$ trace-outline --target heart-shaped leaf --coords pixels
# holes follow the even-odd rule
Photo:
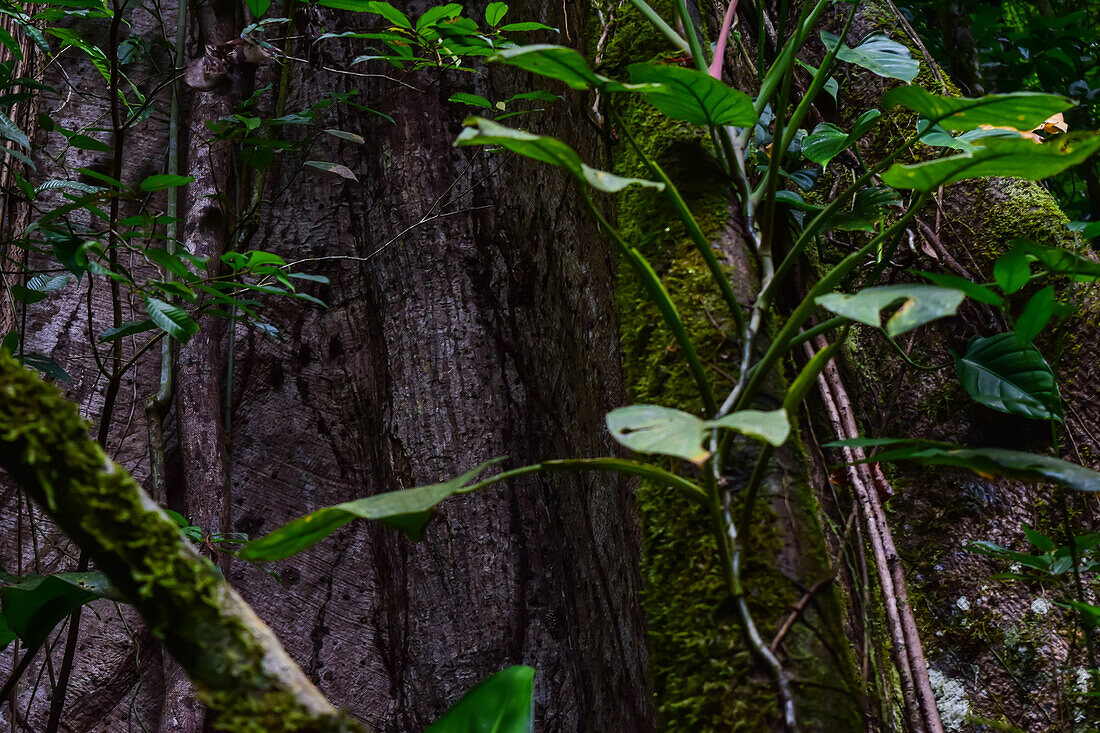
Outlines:
[[[689,413],[676,409],[651,405],[635,405],[612,410],[605,418],[609,430],[617,442],[639,453],[669,455],[701,465],[712,454],[703,445],[711,430],[718,428],[730,429],[775,445],[781,445],[789,435],[789,422],[785,410],[766,412],[747,410],[730,414],[718,420],[703,420]]]
[[[247,543],[240,552],[242,558],[254,561],[271,561],[283,559],[312,546],[355,518],[379,520],[418,541],[423,537],[424,528],[433,515],[434,508],[445,499],[469,489],[469,485],[485,468],[502,460],[497,458],[481,464],[465,474],[443,483],[387,492],[321,509],[296,519],[262,538]]]
[[[672,65],[661,65],[646,63],[630,64],[629,71],[632,81],[639,84],[657,84],[662,85],[644,93],[644,100],[671,118],[702,126],[729,126],[748,127],[756,124],[757,118],[751,97],[735,89],[699,70]]]
[[[918,86],[899,86],[887,92],[883,99],[883,107],[889,108],[901,105],[913,110],[926,120],[935,120],[946,129],[960,131],[976,130],[982,125],[1011,127],[1022,130],[1031,130],[1042,124],[1053,115],[1073,107],[1075,103],[1064,97],[1050,94],[1026,92],[1007,94],[989,95],[979,98],[955,97],[936,95]]]
[[[955,466],[967,468],[985,477],[1000,476],[1031,482],[1050,482],[1081,491],[1100,492],[1100,473],[1076,464],[1052,457],[1020,451],[1001,449],[974,449],[938,442],[907,439],[875,439],[875,445],[894,445],[899,447],[869,456],[857,463],[889,462],[903,460],[914,460],[922,464]],[[836,448],[858,445],[863,439],[830,442],[822,447]]]
[[[984,138],[976,143],[977,149],[973,152],[911,165],[895,164],[882,174],[882,182],[897,188],[931,192],[940,186],[962,180],[991,176],[1002,176],[1038,180],[1055,175],[1084,161],[1100,148],[1100,135],[1092,133],[1077,135],[1064,135],[1041,144],[1021,138]]]
[[[425,733],[531,733],[534,729],[533,695],[535,670],[527,666],[514,666],[505,669],[476,684],[452,707],[426,729]]]
[[[908,48],[883,34],[877,33],[864,38],[856,47],[850,47],[846,44],[842,44],[837,56],[841,60],[858,65],[882,77],[899,79],[908,83],[913,81],[919,72],[919,62],[911,57]],[[840,39],[835,35],[826,31],[821,31],[821,37],[828,50],[835,48]]]
[[[664,184],[642,179],[621,177],[608,172],[592,168],[583,163],[574,150],[556,138],[538,135],[510,128],[480,117],[468,117],[463,124],[468,125],[455,141],[454,146],[485,145],[499,145],[515,153],[563,168],[578,181],[592,186],[598,190],[611,193],[620,191],[632,184],[662,189]]]
[[[881,114],[878,110],[870,110],[862,115],[856,122],[851,133],[846,133],[831,123],[821,123],[801,143],[802,151],[806,158],[820,165],[826,166],[834,157],[857,141],[870,129]]]
[[[1062,420],[1063,414],[1058,386],[1052,371],[1039,351],[1033,345],[1020,343],[1014,333],[1004,333],[989,337],[973,337],[964,354],[955,358],[956,367],[961,383],[974,400],[995,410],[1041,420]]]
[[[889,336],[894,337],[933,320],[954,315],[965,294],[957,289],[919,284],[896,285],[867,288],[853,294],[833,293],[818,297],[815,301],[818,305],[838,315],[875,327],[880,327],[883,310],[900,303],[900,307],[888,320],[885,327]]]

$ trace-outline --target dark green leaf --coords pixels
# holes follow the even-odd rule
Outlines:
[[[497,29],[502,32],[527,32],[539,30],[547,30],[557,32],[557,29],[539,22],[521,22],[506,24]]]
[[[488,99],[476,94],[461,92],[456,92],[449,97],[447,101],[455,102],[477,107],[492,108],[492,104]]]
[[[954,358],[961,383],[974,400],[998,411],[1044,420],[1062,420],[1062,410],[1059,390],[1054,376],[1043,357],[1034,346],[1021,344],[1014,333],[1002,333],[989,338],[974,337],[970,342],[965,353]]]
[[[142,191],[153,192],[164,190],[185,185],[195,180],[193,176],[187,176],[167,174],[158,174],[147,177],[141,182],[139,187]]]
[[[1038,549],[1044,552],[1051,552],[1056,549],[1053,540],[1039,532],[1025,525],[1024,530],[1027,540]]]
[[[1031,344],[1053,316],[1055,303],[1053,286],[1048,286],[1034,294],[1031,298],[1015,324],[1015,333],[1020,342],[1024,344]]]
[[[625,85],[598,74],[591,69],[582,55],[572,48],[547,44],[533,44],[505,49],[492,56],[487,60],[514,66],[533,73],[563,82],[572,88],[580,90],[600,88],[606,91],[628,91],[636,88],[629,85]]]
[[[249,542],[240,552],[242,558],[253,561],[270,561],[283,559],[314,545],[340,527],[356,518],[379,520],[417,540],[423,537],[424,528],[433,515],[436,505],[467,487],[485,468],[504,459],[498,458],[484,463],[463,475],[444,483],[388,492],[341,504],[324,508],[293,520],[265,537]]]
[[[731,429],[777,446],[786,441],[790,428],[785,410],[766,412],[747,410],[733,413],[719,420],[705,421],[689,413],[671,408],[649,405],[635,405],[616,409],[607,414],[605,420],[614,440],[639,453],[669,455],[700,464],[712,455],[702,444],[714,428]]]
[[[33,648],[41,644],[60,621],[85,603],[100,598],[122,600],[121,596],[100,572],[68,573],[45,576],[31,576],[23,582],[5,587],[0,591],[3,607],[3,614],[11,630],[15,632],[24,643]]]
[[[984,138],[976,143],[979,147],[973,152],[911,165],[895,164],[882,174],[882,181],[892,187],[930,192],[941,186],[961,180],[990,176],[1003,176],[1038,180],[1055,175],[1086,160],[1100,147],[1100,134],[1086,133],[1078,135],[1063,135],[1042,144],[1023,138]]]
[[[150,319],[147,320],[126,322],[115,328],[109,329],[101,333],[98,340],[101,342],[111,342],[127,336],[153,329],[157,325]]]
[[[937,286],[958,289],[973,300],[1001,307],[1004,303],[1003,299],[987,287],[963,277],[941,273],[914,272],[927,279]]]
[[[29,150],[31,146],[28,136],[5,114],[0,113],[0,136],[13,142]]]
[[[71,383],[72,378],[57,362],[47,355],[36,353],[23,353],[15,357],[19,362],[26,366],[36,370],[48,377],[67,383]]]
[[[641,179],[620,177],[608,172],[592,168],[583,163],[575,151],[564,143],[552,137],[535,135],[527,132],[506,127],[487,119],[469,116],[463,123],[467,126],[455,141],[455,146],[480,145],[499,145],[515,153],[563,168],[579,182],[586,183],[601,191],[612,193],[620,191],[632,184],[663,189],[663,184]]]
[[[513,666],[496,673],[475,685],[452,707],[426,729],[425,733],[532,733],[534,726],[533,693],[535,669],[525,666]]]
[[[377,0],[317,0],[317,4],[334,9],[376,14],[381,16],[395,25],[409,30],[413,27],[407,16],[388,2],[384,2]]]
[[[180,308],[153,297],[146,297],[145,301],[147,312],[154,323],[171,337],[181,342],[187,342],[198,330],[197,324],[188,313]]]
[[[262,17],[270,7],[272,0],[246,0],[246,4],[249,10],[255,19]]]
[[[920,284],[903,284],[897,285],[866,288],[854,294],[832,293],[816,298],[815,302],[820,306],[836,314],[877,328],[881,325],[882,311],[900,303],[900,307],[888,320],[885,327],[887,334],[894,337],[933,320],[953,315],[965,296],[960,290]]]
[[[79,149],[97,152],[104,152],[112,150],[111,145],[86,135],[80,134],[72,135],[68,140],[69,144]]]
[[[1014,249],[1022,251],[1027,258],[1038,262],[1052,274],[1063,275],[1080,282],[1092,282],[1100,279],[1100,263],[1082,256],[1070,250],[1055,246],[1042,246],[1026,239],[1019,239],[1014,241]]]
[[[671,118],[702,126],[727,126],[749,127],[756,124],[757,117],[752,100],[747,94],[735,89],[697,69],[670,65],[636,63],[629,66],[630,79],[637,84],[655,84],[660,86],[645,92],[644,100]]]
[[[864,38],[854,49],[843,43],[836,57],[841,60],[858,65],[882,77],[899,79],[908,83],[913,81],[919,72],[919,62],[911,57],[907,47],[892,40],[883,34],[874,34]],[[821,37],[828,50],[835,48],[840,39],[835,35],[826,31],[821,31]]]
[[[1026,92],[992,95],[979,98],[954,97],[935,95],[918,86],[899,86],[887,92],[883,99],[884,109],[900,105],[916,111],[923,118],[936,121],[946,129],[961,131],[974,130],[983,125],[1014,128],[1020,130],[1031,130],[1041,125],[1049,118],[1074,106],[1074,102],[1058,95]]]
[[[1100,491],[1100,473],[1057,458],[1020,451],[1000,449],[969,449],[944,443],[907,439],[878,439],[878,445],[893,444],[898,448],[870,456],[858,462],[867,463],[912,460],[929,465],[947,465],[967,468],[986,478],[1000,476],[1031,482],[1051,482],[1073,489],[1092,492]],[[852,445],[855,441],[835,441],[822,447],[843,447]]]

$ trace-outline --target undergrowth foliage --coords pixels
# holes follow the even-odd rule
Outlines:
[[[484,475],[504,459],[497,457],[450,481],[377,495],[314,511],[261,538],[209,534],[178,514],[172,517],[188,540],[256,562],[286,559],[357,518],[375,519],[419,541],[440,503],[515,477],[541,472],[608,471],[637,475],[687,496],[713,537],[723,582],[752,649],[771,674],[785,727],[795,730],[799,720],[788,672],[761,638],[745,596],[750,591],[741,569],[743,543],[772,453],[790,439],[792,419],[839,347],[856,328],[877,334],[915,370],[953,370],[964,391],[985,408],[1049,423],[1055,454],[1064,414],[1059,384],[1036,341],[1051,322],[1075,312],[1061,285],[1100,280],[1100,264],[1071,250],[1018,239],[996,262],[991,283],[936,272],[913,272],[909,282],[878,284],[912,220],[942,186],[987,175],[1041,180],[1078,166],[1100,148],[1100,132],[1068,130],[1059,121],[1075,102],[1057,94],[1022,92],[968,98],[939,95],[913,85],[921,66],[904,46],[881,34],[848,38],[858,3],[806,2],[771,64],[762,67],[750,95],[725,83],[721,71],[733,13],[727,13],[715,48],[704,47],[684,0],[676,2],[677,18],[662,18],[643,0],[632,0],[665,38],[679,61],[631,64],[621,80],[598,74],[578,51],[564,46],[516,43],[516,34],[554,31],[540,22],[505,22],[508,5],[494,1],[476,18],[457,3],[435,6],[414,19],[390,3],[368,0],[321,0],[320,7],[360,12],[361,27],[329,32],[304,8],[311,63],[327,69],[326,43],[336,38],[366,46],[351,65],[406,74],[428,70],[478,69],[481,62],[516,67],[552,85],[591,93],[608,128],[644,162],[648,177],[623,177],[591,166],[562,141],[502,123],[559,99],[556,91],[534,90],[498,101],[465,91],[449,97],[457,106],[477,109],[454,144],[516,155],[557,167],[575,182],[580,200],[617,248],[671,333],[705,411],[700,416],[662,405],[628,405],[606,415],[611,437],[641,457],[552,460]],[[193,180],[178,168],[126,183],[117,164],[109,174],[81,167],[73,178],[31,185],[31,139],[5,114],[0,121],[13,182],[35,216],[14,243],[52,266],[27,270],[11,295],[24,309],[87,277],[109,282],[116,297],[144,312],[94,335],[94,346],[109,345],[103,373],[114,383],[159,341],[191,339],[204,313],[246,322],[277,338],[279,330],[261,317],[264,298],[289,298],[324,306],[302,287],[328,281],[273,253],[248,248],[249,233],[262,213],[259,201],[230,201],[237,246],[213,264],[178,247],[177,191]],[[671,295],[639,247],[616,228],[600,206],[632,185],[660,191],[687,232],[733,325],[740,358],[727,392],[704,363]],[[701,128],[761,280],[748,307],[743,307],[700,224],[669,176],[639,145],[625,108],[638,100],[671,119]],[[101,49],[72,31],[50,25],[67,12],[118,26],[126,4],[57,0],[31,12],[15,4],[0,8],[40,52],[71,47],[99,70],[112,103],[111,129],[68,130],[43,117],[39,128],[72,148],[107,152],[148,118],[159,90],[173,86],[171,69],[155,80],[130,79],[123,44]],[[336,105],[362,106],[353,94],[333,94],[295,113],[259,103],[277,90],[265,86],[240,99],[234,114],[209,126],[209,144],[232,144],[238,164],[260,178],[277,157],[353,180],[356,175],[340,162],[310,159],[314,141],[324,134],[363,144],[358,135],[323,126]],[[858,462],[916,461],[1090,492],[1100,491],[1100,473],[1058,458],[989,446],[960,446],[896,436],[861,436],[824,446],[875,451]],[[20,577],[4,573],[0,641],[38,647],[63,616],[93,599],[119,597],[99,574],[81,573]],[[533,670],[513,667],[479,685],[431,730],[467,730],[480,715],[504,716],[506,730],[530,730]],[[967,298],[997,312],[1008,330],[974,335],[961,353],[945,354],[942,365],[918,364],[895,339],[954,313]],[[291,17],[267,17],[271,0],[247,0],[256,21],[199,60],[176,59],[175,72],[197,68],[194,86],[215,90],[223,62],[247,48],[256,62],[300,63],[266,35],[289,28]],[[1028,528],[1035,555],[977,541],[970,549],[1019,566],[1003,577],[1096,573],[1097,535],[1080,536],[1064,547]],[[877,109],[863,110],[849,130],[829,122],[809,125],[822,95],[836,96],[844,64],[893,80]],[[840,231],[855,245],[810,285],[793,311],[782,311],[775,302],[809,247]],[[870,161],[859,145],[890,112],[906,124],[906,138]],[[24,349],[28,334],[16,329],[3,338],[4,349],[50,378],[66,380],[66,366]],[[43,89],[38,80],[14,76],[15,60],[0,64],[4,111]],[[1100,609],[1073,597],[1065,581],[1065,605],[1088,629],[1097,625]],[[748,449],[755,453],[755,469],[742,481],[727,474],[732,454]],[[841,178],[840,192],[828,200],[806,196],[825,171]],[[820,29],[821,18],[834,5],[846,11],[839,35]],[[769,394],[779,369],[799,365],[782,394]],[[826,52],[816,69],[797,57],[810,43]],[[807,361],[794,356],[817,337],[828,339]],[[0,41],[19,59],[26,45],[0,33]],[[275,133],[289,125],[308,131],[293,140]],[[115,344],[138,338],[125,361]],[[165,213],[151,206],[166,193]],[[121,204],[139,212],[121,218]],[[795,81],[808,90],[795,100]]]

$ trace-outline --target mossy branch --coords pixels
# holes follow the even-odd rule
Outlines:
[[[3,352],[0,356],[0,465],[41,506],[133,603],[147,624],[195,684],[201,700],[213,710],[216,729],[239,731],[366,731],[362,725],[335,709],[291,660],[274,635],[247,604],[181,536],[178,529],[123,468],[111,461],[89,436],[87,425],[61,393]]]

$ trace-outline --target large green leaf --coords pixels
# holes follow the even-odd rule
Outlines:
[[[976,301],[1000,307],[1004,305],[1004,300],[989,288],[973,281],[959,276],[942,273],[934,273],[910,271],[927,279],[937,286],[956,289],[961,291],[968,297]]]
[[[1055,377],[1042,355],[1033,345],[1020,343],[1015,333],[1004,333],[989,337],[973,337],[964,354],[955,358],[956,367],[961,383],[974,400],[995,410],[1042,420],[1062,420],[1063,415],[1059,390]]]
[[[714,428],[731,429],[777,446],[785,441],[789,433],[789,422],[784,409],[768,412],[749,410],[736,412],[717,420],[703,420],[689,413],[672,408],[650,405],[635,405],[616,409],[606,415],[606,423],[615,441],[639,453],[669,455],[700,464],[712,454],[702,444]]]
[[[57,624],[76,609],[92,600],[103,598],[121,601],[122,597],[101,572],[83,572],[29,577],[22,582],[4,587],[0,592],[5,623],[24,643],[33,648],[42,643]]]
[[[530,733],[534,730],[533,697],[535,671],[532,667],[517,665],[503,670],[478,683],[434,723],[426,729],[425,733]]]
[[[1074,102],[1064,97],[1050,94],[1026,92],[1007,94],[989,95],[979,98],[953,97],[936,95],[916,86],[900,86],[888,91],[883,98],[883,107],[888,108],[901,105],[915,111],[925,119],[935,120],[946,129],[961,131],[975,130],[984,125],[1014,128],[1020,130],[1031,130],[1039,126],[1050,117],[1074,106]]]
[[[1016,240],[1014,250],[1022,252],[1028,260],[1037,262],[1045,268],[1048,272],[1069,277],[1079,282],[1092,282],[1100,279],[1100,263],[1086,258],[1070,250],[1055,246],[1043,246],[1026,239]],[[1028,271],[1030,277],[1030,267]]]
[[[842,60],[863,67],[882,77],[899,79],[908,83],[913,81],[919,72],[919,62],[911,57],[907,47],[880,33],[876,33],[865,38],[854,48],[843,43],[836,57]],[[836,35],[823,30],[819,33],[828,50],[833,49],[840,40]]]
[[[148,295],[145,299],[146,308],[151,320],[171,337],[181,342],[187,342],[198,330],[197,324],[187,312],[178,307]]]
[[[1003,176],[1037,180],[1055,175],[1084,161],[1100,148],[1100,133],[1084,133],[1077,135],[1063,135],[1042,144],[1023,138],[984,138],[975,142],[976,151],[911,165],[895,164],[882,174],[882,182],[897,188],[930,192],[943,185],[966,179],[990,176]]]
[[[642,179],[621,177],[608,172],[592,168],[583,163],[575,151],[564,143],[553,137],[536,135],[525,131],[510,128],[480,117],[468,117],[463,124],[467,126],[455,141],[454,146],[485,145],[499,145],[515,153],[563,168],[579,182],[588,184],[601,191],[612,193],[620,191],[633,184],[663,189],[663,184]]]
[[[574,89],[583,90],[598,88],[610,92],[633,91],[648,89],[648,85],[626,85],[608,78],[593,71],[583,56],[572,48],[549,44],[533,44],[505,49],[491,56],[488,60],[514,66],[533,73],[560,81]]]
[[[629,66],[630,79],[639,84],[660,84],[655,90],[645,92],[644,100],[671,118],[702,126],[728,126],[748,127],[756,124],[757,117],[752,100],[747,94],[735,89],[699,70],[672,65],[661,65],[646,63],[636,63]]]
[[[875,439],[874,445],[894,445],[899,447],[867,457],[859,462],[889,462],[903,460],[911,460],[930,465],[947,465],[967,468],[986,477],[1002,476],[1028,482],[1051,482],[1073,489],[1092,492],[1100,491],[1100,473],[1057,458],[1020,451],[1001,449],[971,449],[944,443],[906,439]],[[863,445],[864,438],[826,444],[822,447],[841,447]]]
[[[283,559],[314,545],[340,527],[356,518],[379,520],[416,540],[422,539],[425,526],[432,517],[436,506],[447,498],[471,489],[469,485],[485,468],[504,459],[497,458],[481,464],[465,474],[443,483],[387,492],[325,508],[295,519],[272,533],[245,545],[239,554],[245,559],[255,561],[270,561]]]
[[[900,303],[900,307],[888,320],[884,329],[892,338],[933,320],[954,315],[965,294],[957,289],[920,284],[900,284],[896,285],[866,288],[854,294],[830,293],[815,299],[818,305],[836,314],[877,328],[881,325],[882,311]]]

